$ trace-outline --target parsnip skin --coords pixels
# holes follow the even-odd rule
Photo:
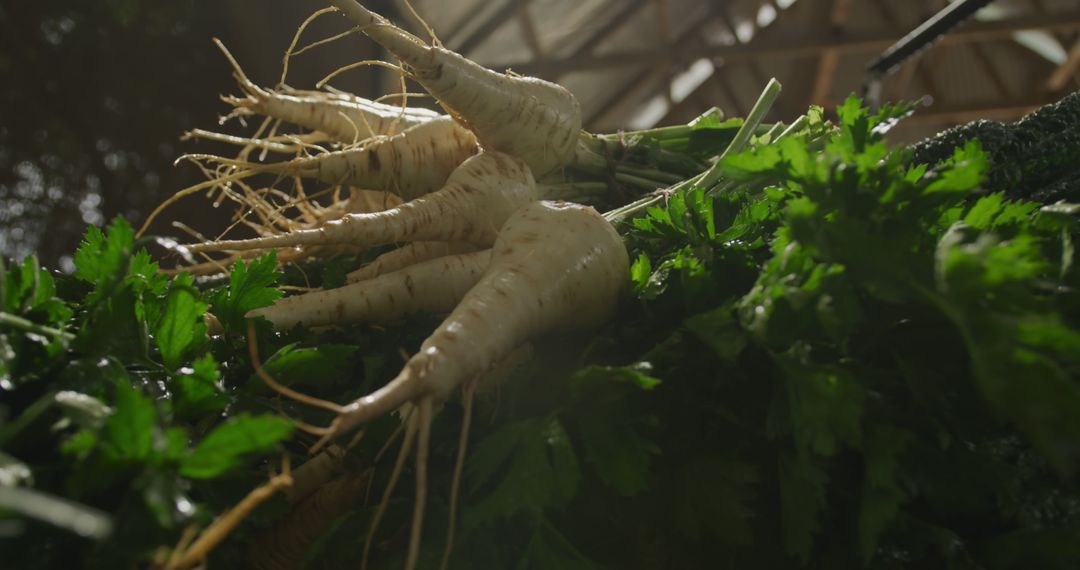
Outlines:
[[[328,134],[335,141],[348,144],[376,136],[393,136],[413,127],[445,116],[422,108],[405,108],[376,102],[350,95],[330,93],[318,91],[250,89],[243,85],[248,92],[246,97],[225,97],[226,102],[247,112],[271,117]]]
[[[466,381],[486,371],[527,340],[553,332],[591,328],[603,323],[614,314],[619,297],[627,282],[629,260],[622,240],[614,228],[590,207],[570,203],[541,201],[532,203],[518,210],[507,220],[492,250],[491,264],[481,280],[464,297],[451,314],[423,344],[418,353],[408,361],[399,375],[385,386],[347,406],[330,427],[334,435],[341,434],[410,402],[429,397],[440,403]]]
[[[394,136],[372,142],[360,148],[341,150],[315,156],[268,164],[246,163],[241,166],[256,172],[264,172],[289,176],[296,175],[335,185],[342,184],[391,192],[408,201],[429,193],[442,187],[456,168],[479,150],[475,136],[448,117],[440,117],[415,126]]]
[[[399,248],[381,255],[370,263],[348,274],[346,278],[348,283],[354,283],[370,279],[405,268],[414,264],[446,256],[473,252],[480,248],[472,244],[464,242],[420,241],[407,244]]]
[[[369,246],[408,241],[461,241],[483,246],[492,244],[505,220],[519,207],[536,199],[536,185],[528,168],[522,161],[498,152],[485,152],[467,159],[450,177],[442,189],[383,212],[347,215],[316,229],[301,230],[282,235],[251,239],[208,242],[188,247],[194,252],[255,249],[347,243],[358,246]]]
[[[283,570],[296,568],[301,565],[308,551],[341,515],[357,507],[369,485],[370,472],[336,479],[320,487],[313,493],[295,505],[288,515],[269,528],[254,537],[249,544],[248,563],[257,570]]]
[[[249,312],[248,317],[264,316],[278,329],[288,329],[298,324],[308,327],[355,322],[389,322],[414,313],[445,313],[451,310],[482,276],[491,258],[490,249],[478,252],[441,257],[419,263],[367,280],[330,290],[313,292],[281,299],[272,306]]]
[[[485,148],[498,150],[525,160],[538,178],[565,165],[572,158],[581,129],[580,105],[571,93],[559,85],[535,78],[511,76],[492,71],[456,53],[437,46],[429,46],[352,0],[329,0],[366,34],[402,61],[411,77],[420,83],[454,117],[475,134]]]

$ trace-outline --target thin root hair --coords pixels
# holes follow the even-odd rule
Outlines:
[[[272,389],[282,395],[299,402],[339,414],[343,413],[344,407],[332,402],[316,398],[298,392],[280,384],[266,372],[259,357],[254,324],[254,319],[247,319],[247,341],[252,365],[260,379]],[[330,428],[326,428],[328,434]]]
[[[306,47],[298,52],[293,52],[303,32],[309,24],[322,15],[336,11],[333,7],[327,7],[319,10],[310,15],[300,24],[295,33],[290,44],[283,55],[283,67],[281,76],[278,85],[281,86],[286,84],[286,79],[289,63],[291,56],[300,53],[313,46]]]
[[[415,437],[419,418],[414,414],[410,414],[407,418],[405,425],[405,432],[403,441],[388,481],[376,510],[365,538],[361,564],[361,570],[367,569],[371,548],[380,523],[388,507],[390,499],[403,470],[405,462],[411,450]]]
[[[337,69],[315,83],[316,88],[321,88],[333,78],[342,73],[361,67],[369,65],[379,66],[398,71],[403,71],[402,67],[394,64],[379,60],[363,60],[343,66]]]

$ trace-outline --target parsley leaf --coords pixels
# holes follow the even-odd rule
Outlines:
[[[245,316],[249,311],[270,305],[281,296],[281,292],[271,287],[282,274],[275,270],[277,263],[275,251],[255,259],[247,264],[241,260],[233,266],[228,286],[217,289],[210,297],[210,310],[218,319],[227,333],[238,333],[244,330]]]
[[[293,425],[287,420],[273,415],[252,416],[245,414],[239,414],[230,418],[218,426],[201,441],[192,452],[181,460],[180,471],[182,475],[196,479],[206,479],[215,477],[240,465],[245,455],[256,453],[264,453],[272,449],[291,433]]]
[[[162,359],[169,370],[176,370],[184,361],[186,356],[207,342],[206,327],[203,321],[203,314],[208,306],[201,302],[199,292],[194,288],[192,276],[185,273],[176,277],[170,285],[161,316],[155,327],[155,339],[161,352]]]
[[[557,418],[522,420],[505,425],[477,445],[467,464],[473,492],[480,492],[489,482],[496,485],[466,512],[466,522],[469,527],[508,518],[521,513],[538,516],[546,509],[565,506],[576,492],[580,474],[577,458],[566,433]]]

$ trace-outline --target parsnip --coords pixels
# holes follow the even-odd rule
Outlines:
[[[490,249],[478,252],[442,257],[422,262],[370,279],[329,290],[312,292],[283,299],[269,307],[252,311],[251,317],[265,316],[277,329],[287,329],[301,323],[307,327],[354,322],[386,322],[396,320],[413,313],[444,313],[450,311],[480,278],[490,261]]]
[[[234,107],[232,116],[260,114],[324,133],[341,143],[352,143],[373,137],[397,134],[412,127],[440,117],[438,113],[425,109],[389,105],[372,101],[349,94],[291,89],[284,86],[275,90],[265,89],[251,81],[231,54],[219,40],[215,39],[215,43],[224,54],[233,68],[233,75],[244,93],[244,97],[224,96],[223,100]]]
[[[351,272],[347,276],[347,282],[352,283],[363,281],[387,274],[417,263],[446,256],[472,252],[478,250],[477,246],[464,242],[420,241],[407,244],[399,248],[383,254],[361,268]]]
[[[410,200],[440,188],[455,169],[478,150],[476,138],[448,117],[436,117],[393,136],[374,139],[360,147],[328,152],[314,156],[297,158],[289,161],[270,163],[260,163],[207,155],[191,155],[192,158],[236,168],[244,177],[259,173],[306,177],[330,184],[344,184],[369,189],[393,192],[405,200]]]
[[[344,243],[369,246],[406,241],[463,241],[483,246],[492,244],[504,221],[520,206],[536,199],[536,185],[528,168],[522,161],[501,153],[486,152],[468,159],[451,175],[442,189],[386,211],[369,214],[352,214],[326,224],[320,228],[295,231],[284,235],[242,240],[215,241],[189,246],[192,252],[257,249]]]
[[[492,250],[492,258],[486,273],[404,367],[400,374],[385,386],[347,406],[332,425],[328,439],[396,409],[407,402],[429,397],[440,403],[466,381],[488,369],[530,338],[563,330],[586,329],[601,324],[611,316],[627,280],[628,264],[626,249],[619,234],[592,208],[570,203],[541,201],[532,203],[515,212],[504,225]]]
[[[572,94],[561,86],[535,78],[501,74],[487,69],[456,53],[438,46],[430,46],[352,0],[329,0],[366,34],[401,60],[409,76],[421,84],[455,118],[475,134],[486,149],[498,150],[525,160],[538,178],[565,165],[573,156],[580,132],[581,120],[579,104]]]

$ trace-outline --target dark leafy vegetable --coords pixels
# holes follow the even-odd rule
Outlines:
[[[746,151],[723,158],[720,183],[679,193],[623,227],[632,253],[632,295],[611,325],[591,336],[537,342],[532,358],[481,385],[474,412],[453,568],[975,568],[1074,567],[1077,561],[1080,449],[1080,278],[1074,261],[1080,206],[1019,201],[1075,182],[1076,96],[1014,125],[974,124],[910,149],[887,147],[881,134],[912,110],[902,104],[871,113],[852,98],[839,107],[835,126],[816,108],[785,137],[759,133]],[[130,227],[119,219],[105,232],[89,230],[72,277],[53,277],[32,259],[3,266],[0,333],[0,486],[61,498],[101,523],[91,539],[0,500],[0,529],[16,529],[1,540],[14,568],[146,566],[192,523],[204,525],[265,480],[284,454],[298,467],[315,438],[295,432],[279,412],[309,423],[326,422],[327,414],[279,398],[253,375],[246,344],[244,314],[279,298],[274,257],[239,264],[228,282],[202,289],[185,275],[168,280],[133,242]],[[282,383],[342,404],[386,381],[402,351],[414,351],[432,326],[432,318],[420,317],[389,326],[275,333],[256,327],[266,369]],[[429,506],[420,566],[439,563],[463,405],[452,399],[436,419],[430,460]],[[710,115],[650,142],[648,132],[626,152],[647,152],[656,163],[689,165],[722,151],[742,122]],[[354,497],[326,512],[325,532],[306,554],[308,567],[355,567],[375,505]],[[393,461],[373,462],[399,422],[384,417],[326,475],[386,484]],[[392,495],[372,557],[373,568],[400,568],[407,542],[412,490],[400,484]],[[260,507],[211,557],[211,566],[243,567],[247,548],[287,513],[283,498]],[[306,271],[333,287],[349,267],[337,259]],[[207,336],[205,311],[215,314],[224,334]]]
[[[1059,102],[1046,106],[1011,124],[982,120],[949,129],[913,147],[915,161],[933,164],[949,158],[954,150],[972,139],[980,140],[993,166],[987,176],[986,187],[993,192],[1002,191],[1011,199],[1029,199],[1047,203],[1063,199],[1074,201],[1080,200],[1080,188],[1076,166],[1080,159],[1080,134],[1076,127],[1080,122],[1080,92],[1066,96]]]

